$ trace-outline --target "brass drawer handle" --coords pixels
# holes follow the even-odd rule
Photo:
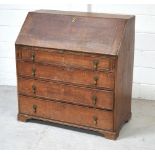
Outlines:
[[[36,69],[34,68],[32,68],[32,76],[35,77],[36,73]]]
[[[32,85],[32,90],[33,94],[36,94],[36,86],[34,85]]]
[[[37,105],[33,105],[32,109],[33,107],[33,112],[36,113],[37,113]]]
[[[35,59],[35,53],[33,51],[32,56],[31,58],[34,63]]]
[[[98,78],[99,80],[98,76],[95,76],[94,79],[94,85],[97,86]]]
[[[97,101],[97,96],[94,95],[92,98],[92,102],[94,106],[96,105]]]
[[[93,63],[93,69],[95,70],[99,69],[98,68],[99,61],[98,60],[94,60]]]
[[[98,121],[98,119],[95,115],[93,118],[94,125],[97,125]]]

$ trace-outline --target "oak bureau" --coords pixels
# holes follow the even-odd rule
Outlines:
[[[131,15],[117,15],[97,13],[71,12],[64,11],[38,10],[39,11],[29,12],[19,34],[15,44],[16,52],[17,81],[18,83],[18,103],[19,107],[18,120],[22,121],[26,121],[30,119],[37,119],[81,128],[96,131],[100,133],[105,137],[109,139],[116,139],[123,124],[129,120],[131,116],[131,100],[132,88],[133,68],[134,46],[135,24],[135,17]]]

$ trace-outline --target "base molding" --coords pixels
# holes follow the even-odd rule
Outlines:
[[[103,130],[102,134],[101,132],[100,132],[103,136],[104,137],[107,139],[114,140],[116,140],[119,135],[119,133],[115,132],[111,132]]]
[[[78,125],[64,122],[59,121],[50,119],[43,118],[29,115],[19,113],[17,116],[18,120],[19,121],[23,122],[27,122],[28,120],[33,119],[40,120],[48,122],[56,123],[69,126],[75,127],[83,129],[91,130],[97,132],[103,136],[104,137],[108,139],[115,140],[116,140],[119,134],[119,133],[111,131],[103,130],[89,127],[85,126]]]
[[[22,114],[18,114],[17,117],[18,121],[25,122],[26,122],[30,119],[32,119],[32,117],[28,115]]]

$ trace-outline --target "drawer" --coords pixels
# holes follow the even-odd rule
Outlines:
[[[64,122],[79,125],[96,128],[101,129],[109,130],[113,130],[113,113],[110,111],[108,111],[96,109],[74,105],[64,103],[53,101],[44,100],[30,97],[20,96],[19,97],[19,109],[20,113],[38,117],[54,120],[59,120],[57,121]]]
[[[76,68],[83,68],[95,70],[112,70],[112,69],[114,65],[114,59],[112,56],[111,58],[109,57],[93,55],[82,53],[75,53],[67,51],[62,50],[46,49],[39,49],[35,50],[32,48],[20,48],[20,50],[18,50],[19,54],[17,55],[17,59],[21,59],[30,61],[46,63],[51,64],[55,64],[63,66],[70,66]]]
[[[93,89],[68,85],[56,82],[51,82],[53,81],[48,82],[30,79],[19,78],[18,83],[18,89],[20,94],[23,94],[33,96],[37,96],[46,98],[56,100],[74,103],[76,104],[89,106],[92,107],[101,108],[111,110],[113,109],[113,92],[104,90]]]
[[[43,65],[36,63],[33,64],[33,63],[21,61],[17,61],[17,73],[18,75],[27,76],[38,78],[49,79],[57,81],[62,81],[67,83],[71,83],[84,85],[94,87],[100,88],[104,88],[113,89],[114,87],[114,73],[112,72],[102,72],[86,70],[82,70],[64,67],[49,65]]]

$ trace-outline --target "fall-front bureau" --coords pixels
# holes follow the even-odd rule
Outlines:
[[[135,17],[127,15],[116,15],[93,13],[72,12],[40,10],[33,12],[29,12],[16,41],[16,63],[17,71],[18,93],[18,102],[19,107],[18,120],[23,121],[31,119],[38,119],[91,130],[96,131],[102,134],[107,138],[112,139],[116,139],[123,124],[129,120],[131,116],[131,104],[132,82],[133,66],[134,44],[134,37]]]

